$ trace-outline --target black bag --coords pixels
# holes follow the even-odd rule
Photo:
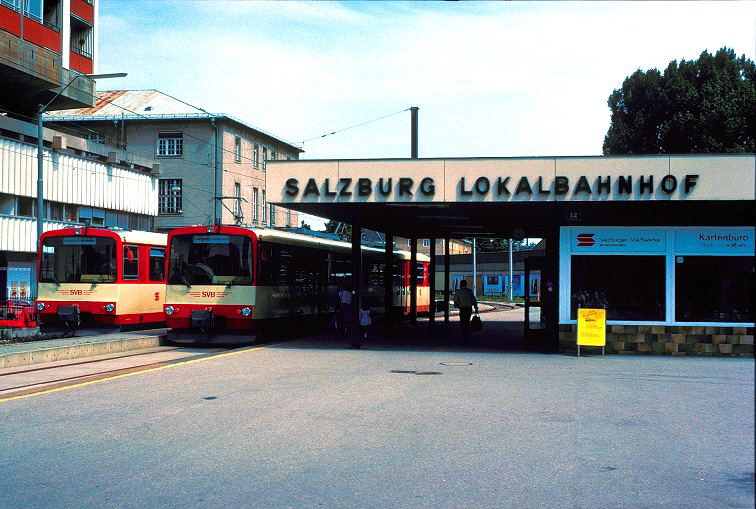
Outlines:
[[[482,321],[480,317],[476,314],[477,315],[473,316],[470,322],[470,330],[473,332],[477,332],[481,330],[482,328]]]

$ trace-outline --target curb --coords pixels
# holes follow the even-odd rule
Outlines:
[[[160,346],[160,336],[137,336],[132,338],[108,339],[101,341],[95,341],[89,340],[79,344],[57,345],[52,340],[50,346],[5,353],[0,348],[0,369],[19,367],[52,362],[117,353]]]

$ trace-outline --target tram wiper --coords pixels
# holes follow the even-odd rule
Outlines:
[[[182,271],[179,268],[176,272],[177,275],[181,281],[188,288],[186,289],[190,289],[192,285],[190,283],[184,275]]]

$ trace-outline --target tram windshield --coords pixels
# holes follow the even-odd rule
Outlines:
[[[253,273],[253,246],[251,237],[242,235],[216,234],[209,233],[205,234],[180,234],[172,237],[170,245],[170,257],[168,271],[168,284],[202,285],[211,284],[236,285],[252,284],[254,280]]]
[[[42,255],[39,282],[68,283],[111,283],[116,281],[116,243],[114,238],[86,236],[55,236],[44,239],[42,246]]]

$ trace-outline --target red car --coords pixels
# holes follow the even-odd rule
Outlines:
[[[20,328],[36,327],[36,311],[32,302],[26,300],[12,299],[0,305],[0,326]]]

